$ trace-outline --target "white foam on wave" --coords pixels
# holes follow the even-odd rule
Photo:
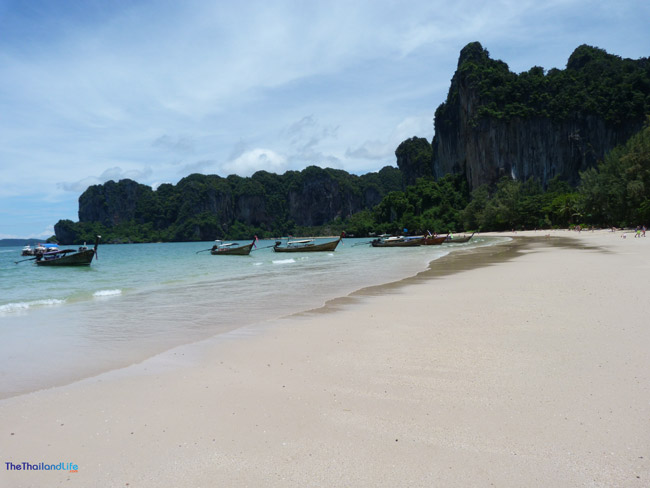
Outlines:
[[[260,266],[264,263],[260,262],[257,262],[252,264],[255,266]]]
[[[275,264],[285,264],[294,263],[296,262],[295,259],[291,258],[290,259],[276,260],[272,261],[274,265]]]
[[[62,299],[43,299],[27,302],[19,302],[9,303],[4,305],[0,305],[0,315],[4,314],[20,312],[25,311],[31,308],[35,307],[54,306],[62,304],[66,301]]]
[[[119,289],[111,289],[109,290],[101,290],[97,291],[92,295],[95,297],[107,297],[121,295],[123,290]]]

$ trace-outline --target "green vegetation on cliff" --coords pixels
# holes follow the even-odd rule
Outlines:
[[[366,236],[372,233],[401,233],[404,228],[416,233],[428,231],[440,233],[462,230],[498,231],[516,229],[538,229],[578,225],[619,227],[650,224],[650,122],[643,129],[626,143],[610,152],[598,166],[581,173],[581,183],[576,189],[558,178],[552,179],[545,190],[537,180],[518,181],[506,176],[494,185],[483,185],[470,193],[464,175],[448,175],[437,181],[430,177],[418,178],[414,184],[401,191],[400,171],[392,168],[358,177],[336,170],[324,170],[312,167],[300,172],[288,172],[282,176],[260,171],[250,178],[192,175],[175,185],[161,185],[156,192],[147,188],[129,188],[139,184],[126,180],[106,185],[116,192],[109,200],[119,195],[124,205],[130,195],[139,194],[141,199],[121,208],[128,219],[110,222],[117,215],[108,211],[104,221],[72,222],[64,219],[55,226],[60,242],[91,242],[95,234],[101,234],[107,242],[139,242],[185,240],[210,240],[217,237],[237,239],[248,238],[255,234],[263,238],[289,234],[304,235],[333,234],[345,230],[349,235]],[[377,198],[377,204],[342,212],[340,202],[352,203],[339,195],[361,197],[363,192]],[[337,191],[340,207],[333,213],[321,212],[328,199],[317,193],[327,189],[326,183]],[[88,198],[107,200],[100,185],[89,189],[80,200],[89,205]],[[111,209],[100,205],[83,210],[89,214]]]
[[[589,223],[620,226],[646,224],[650,223],[650,116],[644,129],[630,139],[625,145],[617,147],[607,155],[597,168],[591,168],[581,174],[580,195],[580,205],[585,223]]]
[[[443,233],[449,229],[462,230],[500,231],[516,229],[566,228],[577,225],[607,227],[611,226],[624,227],[650,224],[650,118],[645,127],[625,144],[612,150],[598,166],[581,173],[581,183],[575,188],[556,177],[550,181],[546,189],[536,180],[519,181],[506,176],[493,185],[483,184],[468,195],[467,184],[462,175],[448,175],[437,181],[430,178],[421,178],[412,186],[403,191],[389,193],[372,211],[365,211],[355,215],[344,224],[345,229],[362,236],[372,231],[387,232],[400,232],[404,228],[420,233],[427,230]]]
[[[387,166],[379,172],[358,176],[339,170],[314,166],[280,175],[259,171],[249,178],[192,174],[175,184],[162,184],[156,190],[128,179],[92,186],[79,197],[79,222],[61,221],[54,227],[60,243],[91,242],[98,233],[108,242],[186,241],[296,235],[334,234],[342,230],[358,236],[379,232],[470,230],[500,230],[563,227],[579,224],[602,226],[648,225],[650,218],[650,126],[642,123],[650,112],[650,59],[629,60],[583,44],[571,54],[565,70],[536,68],[517,74],[511,72],[505,62],[490,59],[488,51],[475,41],[462,50],[446,101],[436,109],[434,141],[413,137],[402,142],[394,152],[399,169]]]
[[[478,95],[479,107],[476,111],[476,120],[487,117],[499,119],[539,117],[561,120],[571,116],[595,115],[614,125],[630,120],[643,121],[646,114],[650,113],[650,59],[644,58],[638,60],[624,59],[600,49],[586,45],[579,46],[571,55],[564,70],[552,69],[546,73],[543,68],[536,66],[527,71],[517,74],[510,71],[507,64],[502,61],[490,59],[488,51],[477,42],[467,44],[461,53],[457,74],[467,81],[470,89],[475,89]],[[445,111],[453,106],[459,87],[455,85],[448,95],[447,101],[438,108],[435,117],[445,121]]]
[[[432,156],[432,147],[430,142],[423,138],[413,137],[402,142],[395,151],[396,161],[398,166],[402,173],[402,183],[404,187],[415,184],[417,179],[423,177],[433,177],[431,164]]]
[[[558,179],[551,180],[545,192],[537,181],[531,179],[524,182],[505,177],[493,187],[483,185],[472,192],[471,199],[462,216],[464,228],[488,230],[532,229],[536,228],[567,227],[580,224],[590,226],[607,227],[611,226],[624,227],[650,224],[650,121],[640,132],[632,137],[627,143],[612,150],[596,168],[591,168],[581,173],[581,180],[577,189]]]
[[[375,207],[388,192],[401,189],[401,172],[396,168],[387,166],[378,172],[359,176],[340,170],[311,166],[301,171],[289,171],[281,175],[260,171],[248,178],[232,175],[225,178],[215,175],[192,174],[175,184],[162,184],[156,190],[131,180],[112,181],[90,187],[79,197],[79,222],[61,220],[54,227],[60,243],[91,242],[96,234],[102,234],[104,242],[184,241],[221,239],[241,239],[257,235],[261,238],[300,233],[302,229],[315,229],[337,219],[345,219],[357,212]]]

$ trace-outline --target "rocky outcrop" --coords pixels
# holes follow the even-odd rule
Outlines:
[[[64,220],[60,220],[54,225],[54,229],[57,242],[65,245],[77,243],[78,241],[77,231],[75,223],[70,220],[66,219]]]
[[[142,202],[151,198],[152,188],[129,179],[125,179],[118,182],[109,181],[102,185],[94,185],[88,188],[79,198],[79,220],[83,222],[97,222],[108,226],[112,226],[132,220],[136,220],[137,208]]]
[[[234,219],[248,225],[259,227],[272,220],[266,209],[266,203],[263,195],[241,195],[236,199],[234,211]]]
[[[79,222],[59,221],[55,227],[57,238],[61,244],[80,242],[82,235],[90,234],[100,225],[109,236],[107,242],[119,242],[155,240],[208,240],[228,235],[239,238],[265,231],[277,235],[287,232],[294,226],[321,226],[337,218],[344,219],[361,210],[374,207],[388,192],[400,189],[401,175],[397,168],[385,167],[380,172],[358,176],[342,171],[311,166],[300,172],[292,171],[279,175],[261,171],[249,178],[194,174],[184,178],[175,185],[163,184],[156,190],[131,180],[112,181],[90,187],[79,197]]]
[[[540,118],[515,118],[506,121],[490,119],[482,119],[474,126],[463,124],[450,130],[439,130],[433,142],[434,155],[433,170],[437,177],[450,173],[464,173],[471,188],[475,188],[485,183],[493,183],[504,175],[523,181],[533,177],[546,186],[549,180],[557,176],[573,185],[579,183],[579,173],[596,164],[605,154],[616,146],[622,144],[641,128],[641,123],[617,128],[608,125],[600,117],[586,116],[582,118],[558,122]]]
[[[546,76],[541,68],[534,68],[529,72],[518,75],[511,73],[503,62],[491,60],[487,51],[478,43],[471,43],[462,50],[446,102],[439,107],[435,115],[435,135],[433,139],[431,169],[437,179],[449,173],[463,173],[472,189],[486,183],[493,183],[503,175],[522,180],[535,178],[545,186],[549,180],[557,176],[575,185],[579,180],[579,172],[595,165],[605,154],[640,130],[644,121],[643,93],[650,97],[650,89],[640,84],[640,91],[627,97],[637,97],[641,92],[641,102],[619,116],[606,111],[597,104],[605,104],[597,76],[609,76],[592,65],[596,63],[624,63],[642,72],[647,69],[648,60],[624,60],[587,46],[579,47],[570,60],[567,68],[576,79],[585,78],[585,86],[571,98],[562,100],[562,77],[567,73],[556,70]],[[530,92],[520,93],[531,86]],[[587,70],[587,77],[579,70]],[[581,97],[580,105],[575,97]]]
[[[352,185],[345,185],[345,181],[336,178],[336,173],[326,171],[320,168],[313,166],[304,170],[300,178],[291,185],[287,195],[289,217],[299,225],[310,226],[316,226],[323,225],[336,218],[346,218],[366,207],[364,207],[361,193],[355,192]]]
[[[413,137],[402,142],[395,151],[397,165],[402,173],[402,182],[403,188],[414,184],[418,178],[434,176],[431,165],[432,155],[432,145],[424,138]]]

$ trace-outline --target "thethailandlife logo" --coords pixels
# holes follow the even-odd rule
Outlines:
[[[78,472],[78,465],[71,462],[48,463],[42,462],[37,463],[21,462],[22,463],[5,462],[6,470],[11,471],[59,471]]]

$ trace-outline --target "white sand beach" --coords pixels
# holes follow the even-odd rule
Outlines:
[[[514,243],[442,258],[426,273],[397,285],[374,288],[331,303],[323,309],[289,317],[174,350],[133,366],[76,383],[0,401],[0,487],[490,487],[650,487],[650,322],[648,315],[650,284],[650,238],[621,237],[621,232],[583,232],[555,231],[516,233]],[[22,463],[77,464],[77,472],[8,469]]]

